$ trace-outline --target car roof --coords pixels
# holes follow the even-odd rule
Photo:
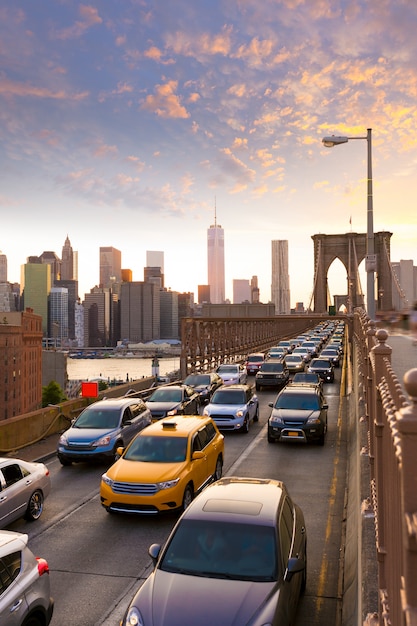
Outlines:
[[[186,436],[191,432],[198,430],[208,423],[214,423],[209,416],[197,415],[177,415],[164,418],[155,422],[139,432],[137,436],[166,436],[166,435],[182,437]]]
[[[211,520],[241,523],[249,523],[253,525],[276,525],[277,511],[282,500],[283,494],[287,492],[284,484],[280,480],[230,476],[223,478],[204,489],[184,512],[182,517],[188,519]]]
[[[140,398],[136,397],[129,396],[131,397],[115,398],[106,398],[99,400],[85,408],[94,409],[98,407],[101,408],[105,405],[109,407],[119,407],[119,408],[140,402],[140,403],[144,401]]]
[[[312,394],[316,394],[321,393],[321,389],[316,386],[310,385],[312,386],[304,386],[296,384],[292,385],[292,384],[283,388],[279,394],[279,395],[296,394],[306,394],[304,395]]]
[[[0,530],[0,557],[11,552],[9,551],[14,551],[21,550],[28,542],[28,535],[26,534],[13,531],[4,530]]]
[[[250,389],[251,385],[243,383],[235,383],[237,384],[227,385],[223,385],[216,390],[216,392],[219,390],[225,391],[223,390],[245,390]]]

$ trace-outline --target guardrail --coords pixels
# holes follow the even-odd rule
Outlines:
[[[375,323],[369,320],[363,310],[357,309],[354,316],[354,357],[357,363],[356,378],[358,405],[362,402],[366,414],[358,417],[366,425],[367,437],[361,452],[361,457],[367,457],[369,464],[369,496],[362,504],[362,513],[374,519],[374,554],[370,556],[377,560],[377,610],[368,611],[371,607],[363,606],[362,623],[368,626],[417,626],[417,438],[417,369],[409,370],[404,377],[404,387],[410,399],[406,398],[401,385],[391,366],[391,349],[387,342],[388,334],[386,330],[376,330]]]

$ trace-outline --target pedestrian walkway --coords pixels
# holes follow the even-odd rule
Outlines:
[[[413,341],[411,335],[399,334],[393,334],[388,336],[387,343],[392,349],[392,356],[391,361],[393,369],[399,380],[404,390],[405,395],[407,396],[404,388],[403,381],[404,374],[409,370],[417,367],[417,346],[413,345]],[[43,461],[55,455],[60,434],[54,434],[46,438],[17,452],[14,456],[30,461],[38,460]]]
[[[413,340],[411,335],[398,334],[388,335],[387,344],[392,348],[391,365],[404,390],[403,378],[406,372],[417,367],[417,346],[413,345]]]

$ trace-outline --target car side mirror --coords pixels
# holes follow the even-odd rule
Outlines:
[[[150,546],[148,550],[148,553],[152,560],[154,565],[156,565],[156,562],[159,556],[161,549],[161,545],[155,543]]]
[[[273,403],[268,403],[268,406],[271,408],[273,408]]]
[[[290,582],[294,574],[298,573],[303,571],[305,567],[305,564],[303,559],[293,557],[289,559],[287,564],[287,568],[284,575],[284,582]]]
[[[192,454],[192,460],[195,460],[204,458],[205,455],[203,451],[194,451]]]

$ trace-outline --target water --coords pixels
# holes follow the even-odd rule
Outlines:
[[[153,376],[152,367],[153,358],[137,358],[133,357],[121,358],[117,358],[73,359],[68,357],[67,362],[67,372],[69,380],[80,380],[85,381],[100,378],[108,380],[114,380],[133,381],[145,377]],[[168,358],[159,358],[159,375],[163,376],[180,368],[180,361],[179,357],[170,357]]]

